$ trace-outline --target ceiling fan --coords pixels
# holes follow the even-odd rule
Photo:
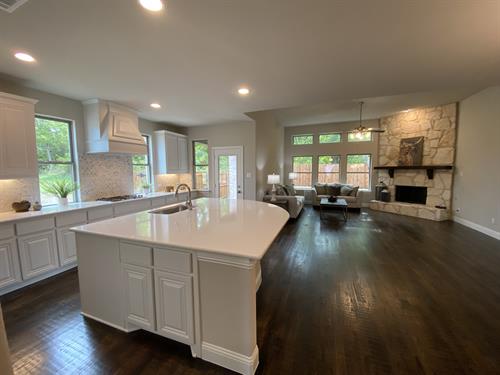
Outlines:
[[[361,139],[365,133],[382,133],[386,131],[384,129],[376,128],[368,128],[362,125],[362,113],[364,102],[362,101],[358,104],[360,104],[360,114],[359,125],[355,128],[347,132],[350,133],[354,133],[356,138],[357,138]]]

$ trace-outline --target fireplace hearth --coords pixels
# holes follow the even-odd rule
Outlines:
[[[427,187],[414,186],[396,185],[395,188],[395,201],[400,202],[412,203],[425,205],[427,197]]]

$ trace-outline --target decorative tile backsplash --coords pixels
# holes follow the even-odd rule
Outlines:
[[[129,194],[133,193],[133,182],[132,175],[133,171],[132,167],[131,156],[127,155],[109,154],[87,154],[80,155],[79,162],[80,184],[81,200],[84,201],[94,200],[98,198],[112,196]]]
[[[81,154],[79,158],[80,192],[82,201],[89,201],[104,197],[129,194],[133,194],[133,169],[130,155],[110,154]],[[11,205],[13,201],[28,200],[32,202],[40,200],[38,182],[38,178],[22,178],[24,179],[6,180],[0,180],[0,212],[12,210]],[[169,185],[174,187],[180,183],[186,183],[191,187],[192,180],[190,174],[180,174],[178,175],[171,174],[167,175],[159,175],[155,176],[155,183],[156,191],[164,191],[165,186]]]
[[[38,178],[21,178],[23,179],[7,180],[0,180],[0,212],[12,210],[11,206],[12,202],[26,200],[32,202],[40,200],[38,185]]]

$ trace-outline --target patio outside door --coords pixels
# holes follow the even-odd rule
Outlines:
[[[238,199],[243,199],[243,146],[234,146],[230,147],[212,147],[213,154],[214,174],[214,185],[215,197],[219,198]]]

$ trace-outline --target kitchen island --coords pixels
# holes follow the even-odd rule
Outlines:
[[[243,374],[254,374],[258,364],[258,349],[256,339],[256,292],[260,283],[260,261],[289,217],[286,211],[276,206],[256,201],[202,198],[193,201],[193,209],[177,212],[175,205],[72,228],[76,235],[82,315],[126,332],[143,329],[189,345],[192,355]]]

